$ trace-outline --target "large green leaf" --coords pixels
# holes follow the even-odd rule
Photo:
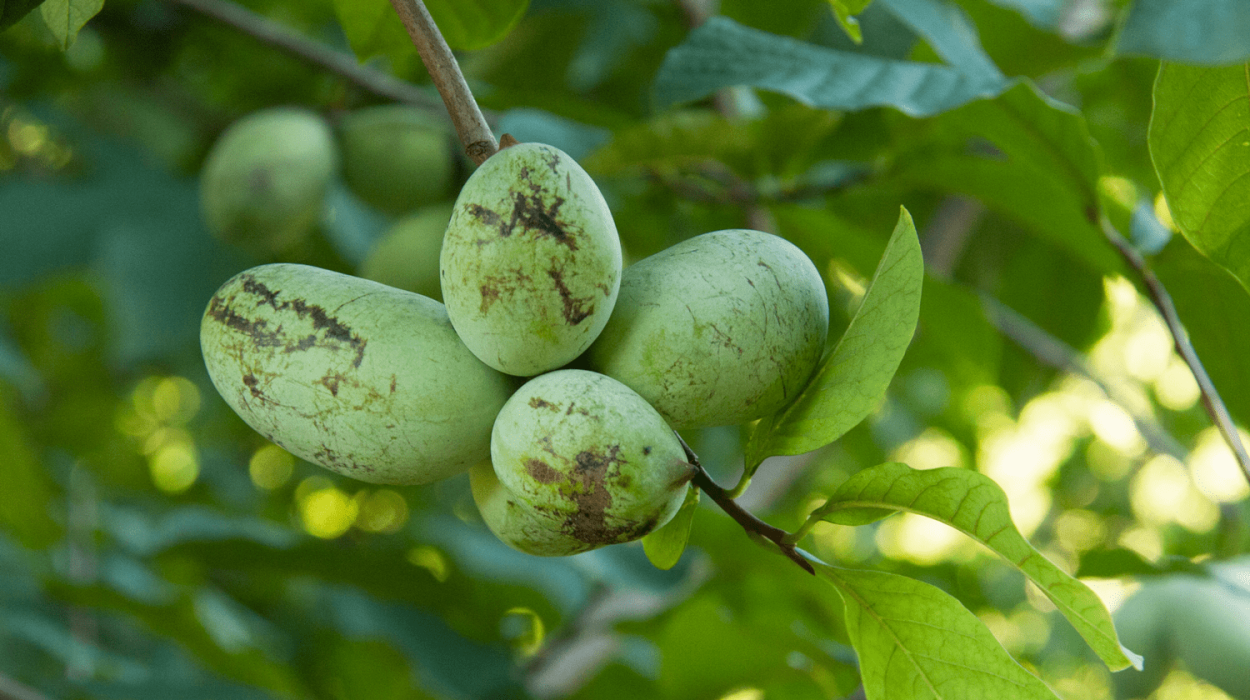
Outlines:
[[[942,190],[967,194],[1025,225],[1054,244],[1067,249],[1098,272],[1119,269],[1119,260],[1094,224],[1098,203],[1096,186],[1102,168],[1100,155],[1079,112],[1040,93],[1031,83],[1021,81],[996,98],[973,102],[934,120],[939,132],[971,140],[989,140],[996,152],[972,154],[964,143],[939,154],[914,156],[904,161],[898,175],[906,181]]]
[[[978,98],[997,94],[1007,86],[1004,79],[940,64],[899,61],[830,49],[748,28],[722,17],[713,17],[690,33],[685,42],[668,52],[655,81],[656,98],[662,106],[701,99],[725,87],[748,86],[785,94],[805,104],[831,109],[858,110],[876,106],[890,106],[915,117],[938,113]]]
[[[1118,641],[1111,616],[1099,598],[1086,586],[1053,564],[1028,543],[1012,522],[1006,495],[992,479],[978,472],[950,467],[928,470],[915,470],[902,463],[886,463],[859,472],[842,484],[822,507],[817,509],[811,517],[845,525],[860,525],[875,521],[897,510],[921,514],[956,528],[1002,556],[1022,571],[1059,609],[1106,664],[1114,670],[1141,665],[1141,658],[1124,648]]]
[[[1229,271],[1250,290],[1250,63],[1214,68],[1206,68],[1165,63],[1161,65],[1154,89],[1155,104],[1150,124],[1148,141],[1151,155],[1174,220],[1193,246]]]
[[[768,456],[801,454],[833,442],[869,415],[882,399],[914,334],[919,311],[924,272],[921,251],[913,220],[906,209],[902,209],[899,220],[858,310],[834,351],[825,357],[806,387],[791,404],[775,415],[761,420],[749,439],[746,451],[747,476]]]
[[[458,50],[472,50],[486,47],[502,39],[515,25],[527,9],[529,0],[426,0],[425,4],[440,31],[450,47]],[[335,9],[353,50],[362,61],[378,54],[391,55],[400,50],[415,54],[415,49],[400,20],[389,0],[334,0]]]
[[[41,4],[45,0],[0,0],[0,32],[11,26],[23,18],[33,9]]]
[[[1250,4],[1242,0],[1136,0],[1129,10],[1116,48],[1119,53],[1139,54],[1192,64],[1216,65],[1242,61],[1250,57]]]
[[[988,83],[1005,83],[1004,77],[983,49],[978,36],[976,27],[959,6],[940,0],[878,0],[884,8],[924,39],[938,56],[962,73],[982,78]]]
[[[884,700],[993,698],[999,700],[1057,699],[1056,695],[1012,658],[981,621],[947,593],[931,585],[905,577],[883,572],[842,569],[813,561],[819,575],[834,585],[844,601],[848,634],[859,657],[865,693],[868,700]]]
[[[47,0],[40,7],[43,19],[62,50],[68,49],[74,42],[80,29],[103,8],[104,0]]]

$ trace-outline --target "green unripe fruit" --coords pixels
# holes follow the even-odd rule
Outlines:
[[[474,494],[487,525],[504,541],[519,550],[542,555],[563,555],[636,539],[667,523],[679,509],[694,473],[676,436],[656,411],[632,390],[611,378],[582,370],[563,370],[542,375],[523,385],[501,409],[492,430],[491,457],[496,484],[483,474],[474,475]]]
[[[1174,631],[1172,647],[1191,674],[1218,687],[1230,696],[1239,700],[1250,700],[1250,626],[1250,582],[1247,578],[1250,561],[1244,559],[1237,563],[1231,561],[1213,565],[1213,573],[1225,575],[1227,580],[1180,576],[1169,582],[1171,600],[1169,622]]]
[[[450,203],[434,205],[396,222],[375,245],[361,267],[360,276],[391,286],[420,294],[441,301],[442,296],[439,278],[439,258],[444,234],[451,216],[452,207]]]
[[[398,215],[438,201],[448,196],[456,167],[448,129],[446,124],[410,106],[402,105],[386,105],[357,110],[343,119],[340,130],[342,147],[344,179],[353,192],[363,200],[385,212]]]
[[[297,456],[348,476],[373,483],[422,484],[455,474],[488,457],[492,422],[514,387],[514,380],[483,365],[459,341],[440,302],[370,281],[303,265],[273,264],[246,270],[225,283],[211,299],[201,324],[201,347],[210,377],[222,397],[253,429]]]
[[[328,186],[338,166],[338,157],[330,128],[320,116],[302,109],[276,108],[256,112],[237,121],[225,130],[209,152],[202,171],[200,189],[202,214],[210,231],[221,240],[264,254],[280,252],[295,244],[317,224],[321,217]]]
[[[623,382],[647,400],[676,429],[744,423],[775,412],[801,391],[822,355],[828,331],[828,303],[822,279],[812,262],[796,247],[781,238],[758,231],[728,230],[696,236],[626,268],[614,314],[588,355],[590,368]]]
[[[568,155],[548,145],[528,143],[505,148],[488,159],[468,180],[457,199],[441,252],[441,282],[449,316],[465,344],[485,363],[508,374],[528,376],[558,368],[579,356],[598,337],[614,307],[621,278],[621,248],[614,221],[600,192],[586,172]]]
[[[501,484],[490,461],[485,461],[471,468],[469,473],[473,498],[487,527],[502,541],[519,551],[538,556],[566,556],[594,549],[599,545],[583,542],[565,531],[563,521],[558,517],[531,507]]]

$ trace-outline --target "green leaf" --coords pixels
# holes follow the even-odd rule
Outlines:
[[[679,561],[689,539],[694,517],[700,498],[700,489],[691,485],[679,510],[667,524],[643,537],[642,541],[645,554],[654,566],[662,570],[669,570]]]
[[[1196,249],[1231,272],[1245,288],[1250,289],[1250,63],[1214,68],[1206,68],[1163,63],[1154,86],[1154,109],[1151,117],[1148,140],[1151,157],[1163,187],[1174,222]]]
[[[426,0],[426,6],[451,48],[459,50],[474,50],[484,48],[499,41],[514,27],[524,14],[529,4],[529,0]]]
[[[780,93],[812,106],[853,111],[875,106],[890,106],[912,116],[926,116],[947,110],[974,99],[995,95],[1008,85],[1003,79],[967,73],[955,67],[929,63],[900,61],[825,48],[745,27],[723,17],[713,17],[690,33],[684,42],[668,52],[655,81],[655,95],[661,107],[701,99],[725,87],[748,86]]]
[[[1136,0],[1130,8],[1116,47],[1117,52],[1124,54],[1138,54],[1192,64],[1215,65],[1243,61],[1250,57],[1250,4],[1242,0]]]
[[[881,5],[926,41],[936,54],[953,67],[965,74],[978,77],[990,83],[1005,83],[1004,77],[983,49],[975,26],[959,6],[939,0],[879,0]]]
[[[1056,695],[1040,680],[1028,672],[1011,657],[983,623],[950,595],[931,585],[890,573],[842,569],[813,561],[819,575],[831,583],[845,601],[847,631],[859,657],[865,693],[868,700],[993,698],[997,700],[1056,699]]]
[[[1097,181],[1102,170],[1101,157],[1079,112],[1040,93],[1031,83],[1022,81],[996,98],[971,103],[934,120],[939,130],[962,139],[945,153],[906,158],[898,176],[906,181],[945,191],[960,192],[980,199],[983,203],[1019,221],[1050,242],[1071,252],[1097,272],[1119,269],[1120,261],[1094,224],[1098,204]],[[988,140],[998,152],[981,154],[970,153],[969,141]]]
[[[845,333],[832,353],[826,356],[805,388],[791,404],[775,415],[761,420],[749,439],[746,451],[747,476],[751,475],[767,456],[801,454],[833,442],[869,415],[883,397],[913,336],[919,312],[924,271],[921,251],[912,216],[903,208],[898,222],[861,304]]]
[[[44,549],[60,538],[62,527],[50,515],[54,493],[53,486],[44,465],[39,461],[20,420],[9,408],[7,401],[0,401],[0,452],[4,461],[4,488],[0,490],[0,527],[12,532],[19,542],[32,549]]]
[[[47,0],[40,7],[43,19],[62,50],[66,50],[73,44],[80,29],[103,8],[104,0]]]
[[[862,32],[858,22],[854,16],[865,10],[872,0],[827,0],[840,26],[856,44],[863,44]]]
[[[1046,559],[1019,533],[1011,519],[1006,495],[992,479],[977,472],[949,467],[930,470],[915,470],[902,463],[886,463],[859,472],[846,481],[811,517],[845,525],[861,525],[878,520],[896,510],[918,513],[956,528],[1002,556],[1022,571],[1058,608],[1111,670],[1141,665],[1141,658],[1119,644],[1110,614],[1093,591]]]
[[[473,50],[486,47],[502,39],[521,18],[528,6],[529,0],[426,0],[425,5],[449,46],[458,50]],[[350,44],[359,59],[364,60],[379,54],[393,56],[399,51],[415,56],[415,48],[389,0],[334,0],[335,9]]]
[[[6,29],[22,19],[32,10],[44,2],[44,0],[0,0],[0,31]]]

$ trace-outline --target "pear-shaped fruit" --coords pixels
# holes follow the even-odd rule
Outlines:
[[[588,367],[619,380],[643,396],[676,429],[737,424],[763,417],[779,409],[801,390],[822,355],[828,331],[828,303],[822,280],[813,263],[796,247],[778,236],[751,230],[727,230],[697,236],[632,265],[625,272],[613,317],[588,354]]]
[[[621,246],[611,214],[595,183],[569,155],[549,145],[526,143],[503,149],[488,159],[467,181],[457,200],[441,251],[442,291],[452,322],[466,344],[484,363],[509,374],[530,376],[562,366],[579,356],[596,338],[607,321],[617,297],[621,272]]]
[[[396,222],[374,246],[360,269],[361,276],[390,286],[414,292],[441,301],[442,296],[439,278],[439,259],[444,233],[451,216],[452,206],[449,202],[430,206]]]
[[[357,110],[343,119],[340,129],[342,147],[344,180],[356,195],[368,203],[387,213],[400,215],[448,197],[456,167],[449,130],[446,123],[408,105],[384,105]]]
[[[306,110],[293,108],[273,108],[253,113],[237,121],[225,130],[210,150],[202,170],[200,188],[202,213],[210,231],[225,242],[242,246],[260,254],[273,254],[288,249],[309,232],[320,220],[329,183],[338,167],[338,157],[330,127],[320,116]]]
[[[426,297],[346,275],[302,265],[274,264],[249,269],[226,282],[211,299],[201,324],[201,346],[210,377],[222,397],[252,428],[297,456],[348,476],[373,483],[422,484],[457,474],[488,457],[491,425],[516,382],[479,362],[458,339],[441,304]]]
[[[564,555],[637,539],[668,522],[679,509],[694,471],[674,433],[654,409],[628,387],[603,375],[582,370],[562,370],[538,376],[521,387],[499,413],[492,432],[491,449],[492,474],[473,473],[474,496],[488,526],[505,542],[521,551],[542,555]]]

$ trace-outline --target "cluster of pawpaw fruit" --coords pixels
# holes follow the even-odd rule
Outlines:
[[[694,472],[673,429],[739,424],[771,414],[802,390],[822,354],[829,323],[824,283],[810,259],[784,239],[754,230],[725,230],[697,236],[623,269],[621,247],[612,214],[593,180],[570,156],[551,146],[527,142],[504,148],[484,162],[465,183],[449,213],[422,212],[424,229],[442,229],[441,244],[407,249],[383,241],[387,261],[406,260],[413,266],[439,264],[438,288],[423,294],[308,266],[278,263],[251,268],[226,282],[211,299],[201,324],[201,346],[211,379],[228,404],[253,428],[293,454],[342,474],[373,483],[424,484],[469,470],[474,498],[487,526],[505,543],[535,555],[567,555],[641,537],[674,517]],[[377,188],[399,203],[393,182]]]

